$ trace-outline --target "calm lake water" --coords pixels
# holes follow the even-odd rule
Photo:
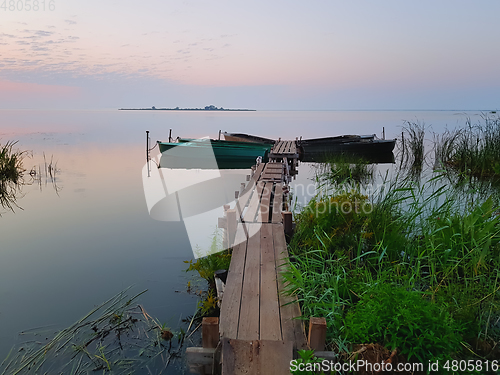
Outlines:
[[[19,332],[35,327],[53,325],[54,331],[66,327],[83,316],[94,307],[132,284],[134,293],[148,289],[139,301],[151,315],[175,329],[181,319],[193,314],[196,308],[197,297],[186,292],[187,281],[195,279],[195,275],[186,273],[183,261],[193,259],[193,254],[183,222],[156,221],[149,216],[144,195],[141,172],[145,162],[145,132],[149,129],[152,141],[168,139],[169,129],[173,128],[173,136],[194,137],[217,136],[219,131],[242,132],[273,138],[294,139],[298,137],[308,138],[344,134],[381,134],[384,126],[387,139],[400,135],[404,120],[423,122],[437,132],[465,124],[466,116],[478,122],[481,112],[439,111],[308,111],[224,112],[125,111],[112,110],[92,111],[22,111],[0,110],[0,143],[18,140],[18,149],[27,150],[33,155],[25,159],[24,165],[27,170],[52,162],[57,164],[56,185],[43,177],[42,182],[24,186],[17,203],[21,207],[13,213],[2,208],[0,220],[0,363],[14,344],[20,341]],[[300,170],[296,183],[307,183],[312,173],[306,164]]]

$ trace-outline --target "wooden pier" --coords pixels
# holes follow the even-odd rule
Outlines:
[[[287,192],[291,166],[295,169],[298,156],[294,141],[281,141],[276,144],[271,153],[269,163],[262,163],[255,167],[248,183],[239,194],[235,208],[226,210],[225,218],[219,221],[219,225],[226,228],[226,247],[233,247],[233,252],[221,306],[218,331],[214,319],[205,322],[213,327],[203,332],[204,348],[188,348],[187,354],[189,363],[198,363],[193,368],[196,372],[228,375],[251,374],[260,374],[285,375],[290,373],[290,362],[297,350],[308,347],[302,320],[297,319],[301,314],[297,298],[283,295],[284,283],[281,273],[286,270],[288,256],[285,232],[291,231],[291,213],[286,210],[284,196]]]

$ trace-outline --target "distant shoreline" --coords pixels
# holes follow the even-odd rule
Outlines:
[[[203,111],[210,112],[231,111],[257,111],[254,109],[215,109],[193,108],[120,108],[117,110],[136,111]]]

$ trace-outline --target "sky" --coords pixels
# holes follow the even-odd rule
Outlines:
[[[498,22],[500,1],[426,0],[413,1],[387,0],[369,1],[305,0],[185,0],[100,1],[94,0],[0,0],[0,109],[91,109],[159,107],[203,107],[210,104],[227,108],[250,108],[260,110],[342,110],[429,109],[498,110],[500,106],[500,57]]]

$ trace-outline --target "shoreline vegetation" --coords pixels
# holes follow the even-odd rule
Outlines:
[[[151,111],[149,110],[156,111],[257,111],[253,109],[226,109],[222,107],[218,108],[217,107],[213,105],[208,105],[210,106],[206,106],[203,108],[181,108],[177,107],[173,108],[155,108],[157,107],[153,106],[150,108],[120,108],[117,110],[124,110],[135,111],[133,110],[142,111]]]
[[[438,360],[442,364],[456,360],[491,361],[500,359],[500,190],[499,186],[500,122],[498,117],[484,116],[482,124],[472,125],[469,119],[464,128],[433,137],[432,152],[425,152],[425,126],[418,123],[405,122],[394,173],[382,176],[382,182],[374,189],[373,172],[358,161],[334,160],[318,168],[316,179],[320,187],[319,193],[306,205],[295,212],[296,229],[289,246],[290,258],[284,276],[289,294],[297,295],[306,325],[310,317],[325,317],[327,322],[327,349],[336,352],[341,361],[363,360],[372,363],[425,363]],[[309,353],[302,353],[306,362],[318,361]],[[440,367],[442,373],[462,373],[449,367],[450,372]],[[492,373],[484,369],[475,373]]]

